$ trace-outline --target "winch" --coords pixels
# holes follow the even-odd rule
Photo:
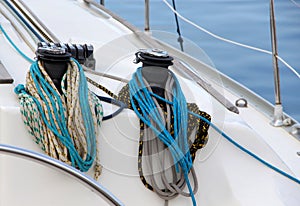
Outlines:
[[[61,92],[60,84],[63,76],[67,70],[69,61],[71,57],[77,60],[81,64],[86,64],[88,60],[90,65],[91,64],[90,60],[93,59],[93,46],[85,44],[84,45],[78,44],[53,43],[40,42],[36,51],[37,59],[40,60],[46,71],[52,80],[58,90]],[[95,66],[89,65],[91,67]]]
[[[153,91],[155,93],[162,97],[164,97],[165,86],[167,79],[169,75],[168,67],[174,64],[172,62],[173,59],[167,52],[159,49],[140,49],[136,54],[136,58],[133,63],[137,63],[142,62],[142,68],[143,66],[142,73],[143,77],[147,80]]]

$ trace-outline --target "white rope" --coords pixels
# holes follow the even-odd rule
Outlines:
[[[300,8],[300,3],[298,3],[294,0],[290,0],[294,5]]]
[[[174,9],[167,1],[168,0],[162,0],[175,14],[184,21],[198,29],[204,32],[213,37],[222,41],[236,45],[242,47],[253,50],[271,55],[272,55],[272,52],[270,51],[255,47],[244,44],[231,40],[224,38],[213,33],[207,30],[200,26],[188,19],[183,16]],[[278,59],[286,66],[300,79],[300,75],[296,70],[280,57],[281,56],[276,55],[277,59]]]

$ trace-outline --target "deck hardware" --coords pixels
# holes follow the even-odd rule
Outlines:
[[[41,62],[49,76],[60,93],[62,93],[61,87],[61,83],[63,76],[67,70],[68,66],[68,62],[69,62],[72,55],[72,54],[68,52],[65,48],[59,47],[51,43],[52,44],[46,44],[46,46],[43,42],[42,44],[38,44],[38,48],[36,52],[37,58]]]
[[[270,23],[271,33],[272,53],[273,66],[274,74],[275,94],[275,103],[273,120],[271,121],[271,125],[275,126],[276,127],[285,126],[285,118],[283,113],[283,109],[281,101],[280,86],[280,79],[278,63],[277,55],[278,57],[277,47],[276,28],[275,17],[274,0],[270,0]]]
[[[238,107],[247,107],[248,105],[248,103],[246,99],[244,98],[240,98],[236,100],[235,105]]]
[[[3,144],[0,144],[0,153],[5,154],[38,163],[45,166],[56,170],[57,171],[62,172],[67,175],[71,177],[75,178],[75,180],[87,187],[97,195],[105,200],[109,205],[114,206],[124,206],[124,204],[118,199],[109,191],[97,182],[78,170],[60,161],[42,154],[21,148]]]
[[[165,86],[169,75],[168,67],[172,65],[173,65],[173,57],[169,56],[167,52],[159,49],[140,49],[136,54],[135,53],[136,57],[133,63],[137,63],[142,62],[142,64],[143,68],[142,73],[144,77],[149,83],[154,93],[158,94],[162,97],[164,97],[165,90]]]
[[[300,124],[298,123],[296,124],[295,124],[291,127],[290,131],[290,135],[291,134],[299,140],[300,140]],[[299,154],[300,157],[300,152],[298,152]]]

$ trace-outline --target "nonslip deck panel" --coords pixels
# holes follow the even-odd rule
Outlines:
[[[13,79],[8,72],[0,60],[0,84],[9,84],[13,83],[14,80]]]

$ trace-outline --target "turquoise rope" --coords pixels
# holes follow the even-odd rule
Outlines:
[[[0,29],[4,35],[5,37],[14,48],[20,55],[30,63],[32,63],[35,61],[33,60],[23,53],[14,43],[8,35],[0,23]]]
[[[95,144],[96,146],[95,130],[92,118],[92,112],[91,112],[88,100],[88,92],[89,94],[87,82],[81,65],[73,58],[72,59],[76,64],[79,70],[80,77],[79,90],[79,97],[82,114],[84,120],[84,124],[86,129],[86,136],[89,137],[93,137],[91,138],[87,138],[87,145],[88,151],[91,151],[91,153],[96,155],[96,149]]]
[[[46,80],[41,73],[37,61],[33,60],[23,53],[16,45],[11,39],[2,26],[1,24],[0,29],[5,37],[18,53],[25,59],[32,64],[30,68],[30,74],[34,81],[36,87],[42,100],[46,102],[46,97],[42,94],[40,85],[50,100],[55,116],[49,115],[50,123],[48,121],[38,100],[31,96],[25,89],[24,85],[18,85],[15,89],[15,93],[18,94],[23,93],[29,95],[33,100],[37,106],[44,122],[47,126],[60,140],[68,149],[70,153],[71,162],[74,167],[78,166],[80,170],[84,172],[89,170],[92,165],[96,155],[96,143],[95,130],[92,118],[91,112],[88,101],[88,88],[87,84],[83,70],[81,66],[76,60],[72,58],[78,67],[80,75],[79,95],[80,107],[81,107],[84,125],[86,129],[87,145],[88,157],[84,161],[80,156],[75,148],[67,128],[63,105],[60,96],[50,84]],[[54,118],[61,121],[57,121],[59,128],[55,127]],[[50,111],[50,105],[46,104],[47,110]],[[58,128],[63,133],[61,134],[59,133]],[[56,108],[56,103],[59,107],[59,109]]]
[[[189,112],[189,113],[198,118],[204,121],[208,124],[210,125],[220,134],[231,143],[238,148],[249,155],[257,160],[266,166],[278,173],[284,176],[298,184],[300,184],[300,180],[295,177],[292,176],[283,171],[276,167],[272,165],[258,156],[253,153],[236,142],[229,136],[226,134],[215,125],[205,118],[197,114],[190,111]]]
[[[73,167],[78,167],[81,171],[85,172],[89,170],[92,165],[96,155],[96,143],[95,130],[93,122],[90,117],[92,117],[88,102],[88,98],[87,83],[82,83],[84,80],[82,75],[83,71],[81,67],[79,67],[80,77],[81,81],[79,87],[79,100],[86,129],[87,139],[87,149],[88,155],[86,159],[87,160],[83,160],[75,148],[71,137],[68,131],[67,126],[66,119],[64,113],[65,109],[64,109],[62,101],[59,94],[55,90],[47,81],[41,73],[37,62],[34,62],[30,68],[30,74],[34,81],[36,87],[42,100],[46,102],[46,106],[48,111],[52,108],[55,116],[53,117],[49,111],[49,117],[50,123],[47,119],[45,115],[42,107],[38,100],[30,95],[25,89],[24,85],[18,85],[15,89],[16,94],[24,93],[30,96],[33,100],[37,106],[40,113],[45,124],[60,140],[69,150],[71,162]],[[47,102],[46,98],[42,92],[42,88],[46,94],[50,101],[50,106]],[[58,129],[56,126],[53,119],[56,119],[58,124]],[[75,59],[72,60],[76,62],[77,66],[81,66]],[[57,110],[56,105],[59,105]]]
[[[144,84],[141,70],[143,70],[141,66],[133,75],[133,77],[129,83],[130,97],[131,104],[134,110],[137,115],[155,134],[169,149],[176,167],[177,172],[179,172],[179,166],[184,173],[184,177],[189,190],[190,195],[192,199],[194,206],[196,205],[196,201],[193,192],[188,176],[189,172],[193,165],[191,156],[187,140],[187,125],[188,115],[187,104],[179,83],[175,75],[172,72],[171,74],[175,81],[175,85],[173,89],[173,101],[169,103],[173,106],[174,124],[174,138],[165,127],[165,122],[161,118],[158,110],[153,100],[153,96],[159,99],[164,99],[157,95],[147,89],[146,85]],[[154,121],[157,128],[151,123],[151,120]],[[140,113],[137,108],[137,104],[140,109]]]

